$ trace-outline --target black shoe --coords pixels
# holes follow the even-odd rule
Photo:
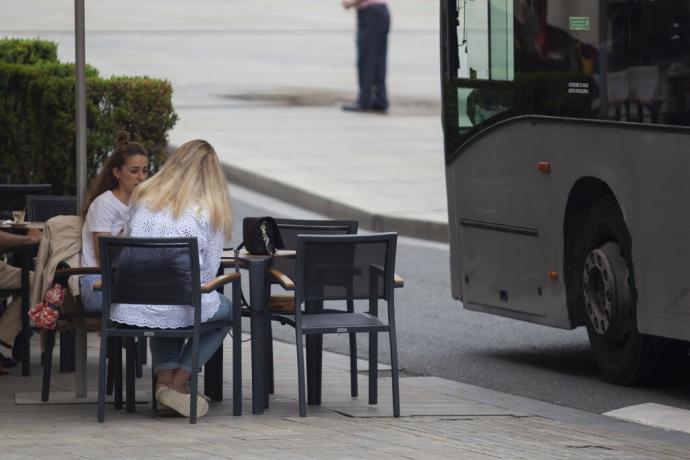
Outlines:
[[[343,111],[360,112],[367,112],[368,110],[357,103],[346,103],[348,104],[343,104],[341,108],[342,108]]]
[[[387,106],[377,105],[373,105],[370,110],[370,111],[380,113],[386,113],[388,108]]]

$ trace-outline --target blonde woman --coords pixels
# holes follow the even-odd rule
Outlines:
[[[155,176],[137,186],[130,205],[129,237],[197,237],[202,283],[212,279],[218,271],[224,241],[231,236],[231,211],[226,181],[218,158],[212,146],[204,140],[192,140],[182,145],[169,159]],[[191,376],[191,344],[180,338],[151,338],[152,363],[156,377],[156,400],[185,416],[189,417],[190,397],[187,383]],[[126,324],[162,328],[187,327],[193,325],[193,310],[175,305],[142,305],[113,304],[110,319]],[[215,292],[202,294],[201,321],[230,319],[232,306],[229,299]],[[202,334],[199,345],[199,366],[203,365],[219,348],[228,332],[227,328]],[[208,403],[204,397],[197,395],[198,417],[208,413]]]

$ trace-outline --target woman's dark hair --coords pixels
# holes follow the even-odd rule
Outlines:
[[[102,167],[100,172],[93,182],[90,188],[82,210],[82,217],[85,217],[91,204],[98,196],[107,191],[115,189],[118,185],[118,181],[113,172],[113,168],[122,168],[129,157],[140,155],[148,156],[146,149],[139,143],[130,141],[130,135],[125,131],[119,131],[115,139],[115,148],[106,160]]]

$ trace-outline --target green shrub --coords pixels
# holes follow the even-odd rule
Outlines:
[[[57,43],[38,39],[13,39],[5,38],[0,40],[0,61],[17,64],[33,65],[39,62],[58,62],[57,53]]]
[[[75,65],[52,62],[40,62],[34,65],[23,65],[0,62],[0,170],[9,174],[13,183],[52,183],[54,194],[75,194],[76,189]],[[169,82],[145,77],[114,77],[103,80],[94,68],[87,68],[87,171],[89,184],[113,146],[115,134],[122,129],[127,130],[134,140],[142,143],[150,154],[150,167],[155,172],[163,162],[167,145],[167,133],[175,124],[177,117],[172,106],[172,87]]]

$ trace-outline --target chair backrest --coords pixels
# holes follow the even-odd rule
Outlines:
[[[306,235],[316,234],[325,235],[339,235],[356,234],[358,229],[358,222],[350,220],[307,220],[287,219],[277,218],[276,221],[286,250],[295,250],[297,247],[297,236],[301,234]],[[274,266],[289,277],[294,279],[295,273],[295,259],[281,258],[274,259]]]
[[[11,211],[25,209],[27,205],[26,200],[27,195],[37,194],[46,195],[51,193],[51,184],[0,184],[0,212],[2,218],[11,218]]]
[[[77,215],[77,200],[75,196],[41,195],[26,195],[26,208],[27,206],[26,220],[31,221],[41,221],[45,222],[49,219],[58,215]]]
[[[109,317],[110,305],[116,303],[151,305],[188,305],[196,309],[194,321],[198,322],[201,299],[198,243],[196,238],[136,238],[110,237],[99,239],[104,305],[104,317]]]
[[[295,292],[296,302],[360,299],[391,299],[394,287],[395,258],[397,237],[397,233],[381,233],[368,235],[325,236],[321,235],[298,235],[296,259],[296,279]]]

